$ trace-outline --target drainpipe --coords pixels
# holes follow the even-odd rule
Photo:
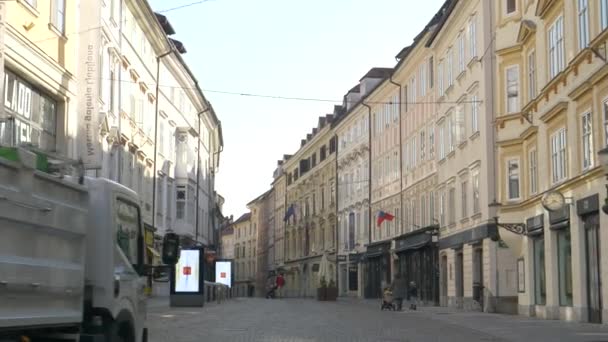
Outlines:
[[[158,135],[158,126],[159,104],[159,92],[160,84],[159,80],[160,76],[160,63],[161,59],[173,53],[175,51],[171,48],[170,50],[156,57],[157,67],[156,73],[155,102],[154,139],[154,145],[153,168],[153,174],[152,176],[153,180],[152,213],[152,228],[156,229],[155,223],[156,213],[156,197],[157,159]]]
[[[404,217],[403,208],[403,193],[402,195],[403,189],[403,159],[401,154],[402,152],[402,106],[403,102],[401,98],[402,96],[402,85],[393,81],[393,74],[391,74],[389,80],[392,84],[399,87],[399,148],[399,154],[398,152],[399,160],[399,167],[400,189],[399,197],[400,205],[401,217]],[[403,234],[403,221],[400,217],[397,221],[401,221],[400,226],[399,232]]]
[[[339,290],[339,262],[338,258],[339,252],[339,230],[340,232],[339,225],[338,215],[339,205],[338,207],[339,199],[339,190],[338,165],[339,144],[338,141],[337,134],[334,134],[333,138],[335,142],[336,147],[335,156],[335,178],[336,190],[335,211],[336,215],[335,216],[335,244],[336,248],[335,252],[336,260],[335,274],[336,278],[336,286]]]
[[[371,240],[372,224],[372,209],[371,205],[372,195],[372,129],[373,125],[372,121],[371,112],[371,107],[362,101],[361,104],[368,109],[368,158],[368,218],[368,245],[371,244]]]

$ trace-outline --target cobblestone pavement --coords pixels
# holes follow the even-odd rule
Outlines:
[[[427,341],[433,342],[454,341],[532,341],[536,342],[551,341],[565,341],[608,342],[608,327],[597,325],[540,320],[514,316],[459,312],[443,308],[421,308],[417,311],[392,312],[381,311],[378,301],[340,300],[336,302],[321,302],[305,299],[290,299],[270,300],[255,298],[236,298],[222,304],[213,304],[200,308],[169,308],[166,300],[152,300],[149,309],[148,322],[151,342],[225,341],[230,342],[273,342],[362,341],[394,342]]]

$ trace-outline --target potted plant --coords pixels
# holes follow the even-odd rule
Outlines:
[[[336,301],[338,296],[338,289],[333,279],[330,279],[329,285],[327,286],[326,295],[326,300],[331,301]]]
[[[327,299],[327,284],[326,280],[324,276],[322,276],[320,280],[320,285],[317,289],[317,300],[322,301],[326,301]]]

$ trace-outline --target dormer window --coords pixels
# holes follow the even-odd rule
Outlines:
[[[509,15],[515,12],[517,8],[516,4],[516,0],[506,0],[506,14]]]

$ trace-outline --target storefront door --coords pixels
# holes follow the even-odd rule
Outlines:
[[[599,212],[594,214],[588,215],[583,218],[586,235],[586,261],[588,302],[589,312],[589,321],[592,323],[602,323],[602,309],[603,309],[601,292],[602,293],[600,261],[600,247]]]

